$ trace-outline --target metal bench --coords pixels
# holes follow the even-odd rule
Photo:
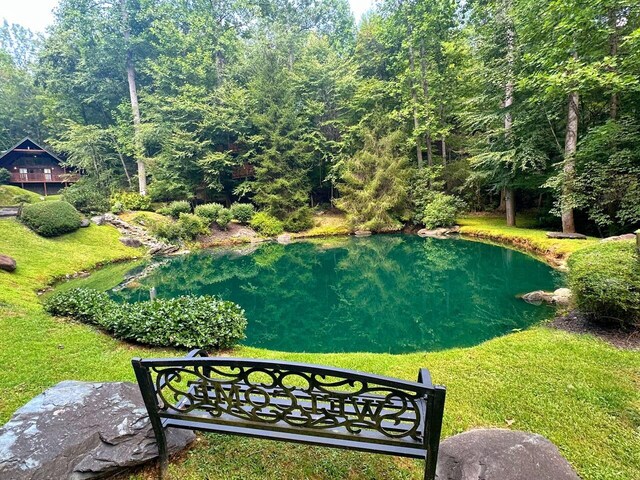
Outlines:
[[[417,383],[359,372],[315,365],[256,359],[209,357],[202,350],[193,350],[185,358],[133,359],[132,363],[157,441],[160,460],[160,479],[166,474],[168,457],[165,429],[169,427],[254,437],[423,459],[426,463],[424,479],[434,480],[446,392],[444,387],[432,384],[428,369],[419,370]]]

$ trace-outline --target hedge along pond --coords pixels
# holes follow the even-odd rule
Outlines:
[[[75,280],[61,288],[85,286],[107,290],[112,298],[120,302],[147,301],[152,293],[159,298],[172,298],[184,295],[214,295],[235,302],[245,309],[248,322],[245,345],[291,352],[377,352],[402,353],[472,346],[494,337],[522,329],[553,315],[552,307],[529,305],[516,296],[535,290],[551,290],[564,283],[563,275],[530,256],[507,248],[461,239],[425,239],[412,235],[378,235],[366,238],[340,237],[288,244],[264,243],[229,249],[205,250],[183,256],[139,262],[128,269],[122,265],[113,266],[113,275],[107,270],[97,272],[88,278]]]

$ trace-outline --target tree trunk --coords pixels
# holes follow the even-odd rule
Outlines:
[[[569,93],[568,102],[568,110],[563,168],[563,173],[564,177],[562,190],[561,207],[562,227],[564,233],[575,233],[574,215],[573,209],[570,205],[570,198],[573,192],[573,183],[575,175],[575,156],[577,145],[578,123],[579,95],[576,91]]]
[[[505,188],[500,189],[500,199],[499,204],[497,210],[502,213],[506,212],[506,195]]]
[[[417,110],[417,95],[414,83],[415,62],[413,48],[410,44],[409,49],[410,73],[409,77],[413,108],[414,131],[419,131],[419,122]],[[423,166],[423,160],[421,142],[420,136],[416,134],[416,150],[418,166],[420,170]]]
[[[121,0],[121,11],[124,30],[123,34],[126,47],[126,68],[133,119],[134,135],[134,154],[137,165],[138,174],[139,194],[146,195],[147,191],[146,168],[142,155],[141,133],[140,129],[141,119],[138,99],[133,53],[131,50],[129,42],[130,38],[130,31],[126,0]]]
[[[504,120],[505,134],[508,143],[511,142],[513,122],[512,115],[509,109],[512,105],[514,100],[514,82],[513,78],[515,38],[515,34],[510,24],[507,33],[507,65],[508,63],[507,80],[505,86],[505,95],[504,108],[507,109]],[[504,188],[504,193],[506,220],[508,226],[516,226],[515,193],[512,187],[508,186]]]
[[[425,40],[421,39],[420,50],[420,59],[421,77],[421,81],[425,104],[428,104],[429,96],[429,87],[428,80],[426,74],[426,62],[424,56],[424,41]],[[428,166],[433,166],[433,161],[431,139],[431,134],[428,128],[425,137],[425,143],[427,155],[427,162]],[[428,116],[426,121],[428,124]]]
[[[504,189],[505,197],[505,202],[506,218],[507,226],[516,226],[515,196],[514,189],[509,187]]]

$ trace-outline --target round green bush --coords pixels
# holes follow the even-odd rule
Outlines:
[[[180,230],[181,238],[188,240],[193,240],[199,235],[208,233],[209,229],[206,220],[194,214],[186,213],[180,213],[177,223]]]
[[[63,201],[46,201],[23,206],[20,219],[23,223],[35,232],[44,237],[52,237],[75,231],[80,228],[82,218],[80,214],[70,203]]]
[[[244,225],[249,224],[255,213],[255,208],[252,204],[242,203],[233,203],[230,208],[233,218],[239,222]]]
[[[284,231],[284,226],[281,221],[265,212],[258,212],[253,217],[250,223],[250,226],[264,236],[270,237],[278,235]]]
[[[313,219],[312,210],[308,207],[302,207],[288,216],[284,222],[284,229],[289,232],[299,232],[310,229],[314,226]]]
[[[568,280],[569,286],[572,291],[577,308],[583,313],[594,319],[607,323],[634,325],[640,324],[640,262],[634,241],[625,241],[621,242],[607,242],[577,251],[569,259],[569,271]]]
[[[439,192],[433,194],[432,198],[427,204],[424,209],[422,220],[426,228],[431,229],[439,227],[447,227],[455,224],[456,218],[461,211],[463,207],[462,201],[456,197]]]
[[[216,224],[221,228],[225,230],[226,230],[228,225],[231,221],[233,217],[232,212],[228,209],[224,208],[220,210],[216,219]]]
[[[220,211],[224,208],[222,204],[216,203],[205,204],[199,205],[195,208],[194,213],[200,217],[205,218],[209,225],[215,222],[217,218]]]
[[[174,201],[167,206],[159,210],[159,213],[165,214],[177,219],[181,213],[191,213],[191,204],[187,201]]]

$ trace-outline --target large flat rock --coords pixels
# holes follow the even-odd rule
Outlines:
[[[441,443],[439,452],[436,479],[441,480],[580,480],[568,462],[564,459],[555,445],[540,435],[526,432],[501,429],[479,429],[470,431],[448,438]]]
[[[79,480],[106,477],[128,468],[142,464],[157,457],[157,447],[144,405],[137,385],[125,382],[95,383],[64,381],[47,390],[20,408],[0,430],[0,479],[23,480],[40,480],[63,479]],[[196,438],[192,431],[169,429],[167,435],[170,452],[177,452]]]

